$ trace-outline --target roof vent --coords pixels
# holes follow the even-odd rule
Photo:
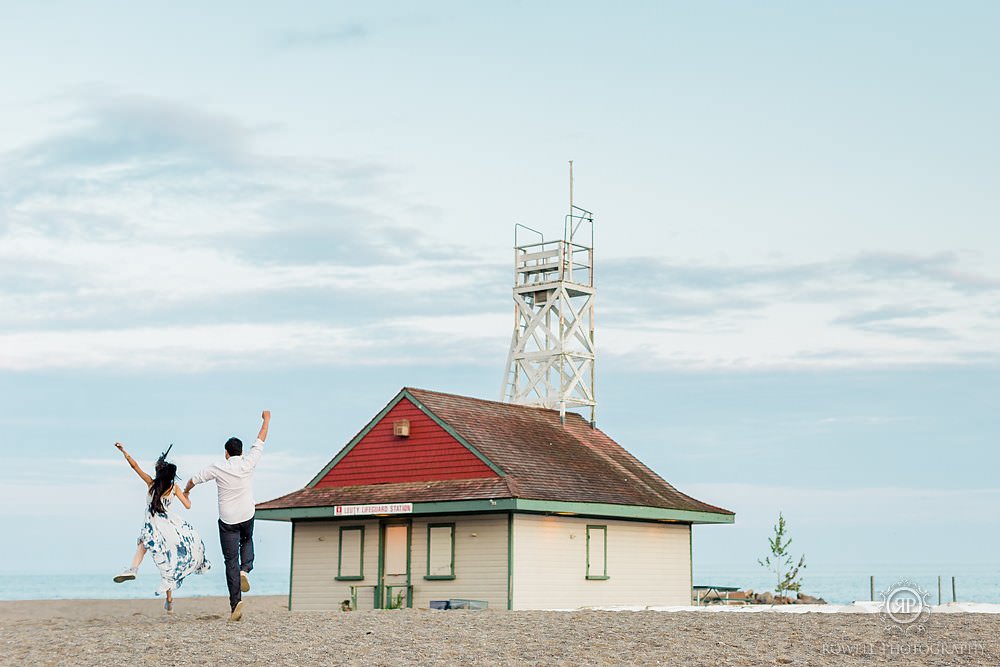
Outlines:
[[[397,437],[409,437],[410,433],[410,420],[399,420],[393,422],[393,435]]]

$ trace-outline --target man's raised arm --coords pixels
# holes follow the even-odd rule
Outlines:
[[[260,430],[257,437],[260,441],[265,442],[268,432],[269,423],[271,415],[270,410],[264,410],[262,413],[262,418],[263,422]]]
[[[267,437],[271,413],[268,409],[262,412],[262,425],[258,434],[257,439],[247,454],[243,457],[245,462],[251,467],[255,467],[261,456],[263,451],[263,444]]]

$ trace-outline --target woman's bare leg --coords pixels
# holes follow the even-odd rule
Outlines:
[[[173,599],[172,590],[166,590],[166,601],[165,608],[168,612],[172,612],[172,607]]]
[[[147,551],[145,547],[142,543],[138,543],[136,551],[131,564],[132,569],[137,569],[141,563]]]

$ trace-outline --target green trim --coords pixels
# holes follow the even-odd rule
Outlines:
[[[292,611],[292,586],[294,571],[294,560],[295,538],[295,521],[291,521],[291,535],[289,581],[288,610]]]
[[[377,551],[378,555],[378,564],[376,586],[374,604],[375,609],[382,609],[383,587],[385,528],[384,521],[379,521],[379,542]]]
[[[429,409],[425,406],[408,391],[404,389],[402,393],[410,401],[450,435],[478,458],[500,477],[505,477],[506,473],[491,461],[476,448],[472,445],[452,427],[442,420]]]
[[[338,536],[338,562],[336,581],[357,581],[364,580],[364,549],[365,529],[365,525],[357,525],[353,526],[340,526]],[[342,575],[341,572],[343,548],[343,535],[345,531],[355,531],[360,529],[359,575]]]
[[[677,509],[595,503],[586,503],[505,498],[491,500],[448,501],[413,503],[413,512],[401,516],[456,513],[517,512],[540,513],[569,513],[585,517],[672,521],[680,523],[715,524],[731,524],[735,522],[735,514],[716,513]],[[255,518],[264,520],[317,519],[336,519],[333,506],[277,509],[258,509]],[[349,520],[356,521],[360,518],[355,514]]]
[[[449,523],[427,523],[427,552],[425,580],[451,580],[455,579],[455,553],[456,525],[453,521]],[[446,575],[431,575],[431,536],[433,528],[450,528],[451,555],[450,556],[450,574]]]
[[[689,534],[689,578],[692,596],[693,599],[693,526],[689,524],[688,528]]]
[[[513,607],[513,539],[514,512],[508,513],[508,551],[507,558],[508,580],[508,591],[507,609],[512,611]]]
[[[607,525],[586,525],[586,569],[585,578],[588,580],[605,580],[609,579],[607,572]],[[591,550],[591,530],[595,531],[599,530],[603,532],[604,536],[603,543],[604,558],[603,563],[603,573],[599,575],[592,575],[590,558]]]
[[[407,570],[406,574],[407,596],[407,608],[412,608],[412,596],[413,592],[411,568],[412,540],[412,520],[407,520],[406,524],[407,530]]]
[[[304,488],[312,488],[334,467],[404,398],[408,400],[416,407],[478,458],[499,476],[503,477],[507,474],[487,458],[477,449],[469,443],[451,427],[433,413],[407,390],[403,389],[343,448],[335,456]]]
[[[516,510],[532,512],[567,512],[585,516],[613,518],[629,518],[698,523],[734,523],[735,514],[727,514],[677,509],[611,504],[516,499]]]

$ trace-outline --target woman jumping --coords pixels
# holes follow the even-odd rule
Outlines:
[[[166,462],[164,453],[155,465],[155,478],[151,478],[124,449],[122,443],[115,443],[131,467],[147,485],[146,519],[137,541],[137,548],[130,567],[114,578],[116,584],[135,579],[137,570],[147,551],[151,552],[153,560],[160,572],[161,580],[155,595],[166,594],[165,610],[172,611],[173,591],[179,588],[186,577],[192,574],[201,574],[210,569],[210,563],[206,560],[204,543],[194,528],[170,510],[172,497],[176,497],[184,507],[190,509],[191,505],[188,497],[175,482],[177,468],[174,464]]]

